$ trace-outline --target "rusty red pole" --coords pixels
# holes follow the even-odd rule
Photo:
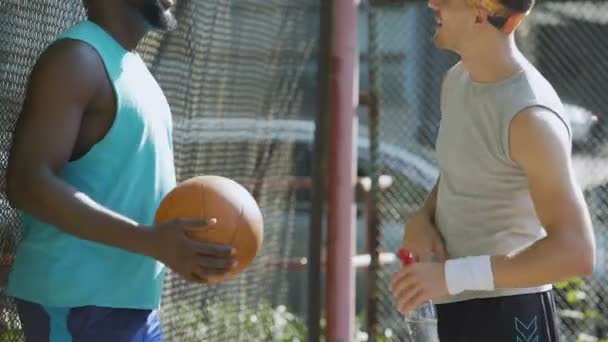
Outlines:
[[[357,22],[358,0],[334,0],[333,39],[331,74],[331,109],[328,178],[328,223],[326,304],[327,322],[326,341],[331,342],[348,342],[354,339],[355,300],[355,274],[351,259],[355,253],[355,236],[356,232],[355,211],[355,197],[357,150],[356,138],[358,121],[356,115],[359,93]]]

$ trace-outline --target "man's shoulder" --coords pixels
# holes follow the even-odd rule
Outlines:
[[[449,78],[452,78],[456,76],[457,75],[462,74],[464,66],[463,66],[462,62],[459,61],[448,69],[445,73],[444,77],[444,81]]]
[[[85,81],[96,80],[103,70],[103,65],[99,57],[93,48],[84,42],[71,39],[61,39],[51,43],[42,52],[36,61],[33,67],[31,77],[40,76],[44,78],[55,77],[66,80],[76,78]]]
[[[68,67],[77,67],[84,64],[93,63],[97,62],[99,59],[93,47],[85,42],[80,40],[66,38],[62,38],[54,41],[47,46],[40,55],[37,61],[37,64],[44,63],[52,63],[58,65],[62,65],[67,64]]]
[[[524,78],[520,79],[528,85],[529,91],[540,94],[547,95],[551,96],[554,100],[559,100],[559,97],[552,84],[540,70],[534,65],[530,62],[526,60],[521,65],[523,72]]]
[[[534,113],[550,111],[559,116],[561,120],[570,121],[564,109],[563,103],[558,93],[551,82],[533,65],[530,63],[525,69],[525,76],[517,88],[527,92],[527,94],[522,93],[520,99],[525,100],[524,105],[531,108],[524,108],[529,112],[534,112]]]
[[[457,62],[457,63],[450,67],[445,73],[443,78],[441,82],[441,89],[442,97],[444,97],[447,92],[455,86],[453,84],[455,79],[457,79],[462,75],[463,71],[463,66],[461,62]]]
[[[105,76],[103,65],[93,49],[81,42],[72,40],[58,40],[49,45],[36,60],[28,77],[24,108],[35,103],[44,103],[66,101],[87,103],[101,87]]]

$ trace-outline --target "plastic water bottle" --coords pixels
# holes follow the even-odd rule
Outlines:
[[[430,300],[420,305],[413,311],[405,315],[406,327],[411,341],[420,342],[438,342],[439,340],[437,329],[437,319],[434,306]],[[416,261],[411,253],[405,249],[400,249],[397,254],[398,257],[401,261],[404,268],[412,264]]]

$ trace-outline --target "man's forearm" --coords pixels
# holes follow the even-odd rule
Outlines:
[[[18,208],[41,220],[50,224],[65,232],[82,239],[92,241],[144,255],[153,256],[154,252],[151,247],[149,231],[141,227],[139,223],[105,208],[61,180],[51,175],[47,175],[28,180],[27,184],[16,189],[22,193],[16,196]]]
[[[579,234],[569,233],[556,234],[554,233],[536,243],[529,248],[514,256],[492,256],[492,269],[494,277],[494,284],[496,288],[519,288],[540,286],[550,284],[577,276],[584,276],[592,273],[594,260],[593,242],[586,238],[582,238]]]

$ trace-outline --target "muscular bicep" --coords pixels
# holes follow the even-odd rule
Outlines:
[[[548,230],[569,229],[573,232],[585,228],[588,224],[588,215],[585,203],[575,177],[570,156],[571,151],[568,127],[556,114],[542,108],[533,108],[518,114],[514,119],[510,128],[510,147],[512,159],[522,167],[527,176],[531,195],[539,220]]]
[[[72,41],[62,41],[49,48],[40,58],[34,67],[28,82],[23,106],[15,129],[9,163],[8,179],[37,172],[43,169],[57,172],[69,161],[78,133],[83,115],[95,91],[97,62],[91,48],[81,43]]]

